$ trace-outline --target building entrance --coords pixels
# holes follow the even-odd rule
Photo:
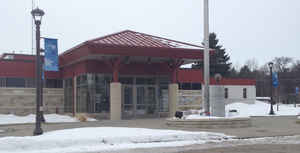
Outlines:
[[[157,117],[158,115],[158,95],[157,91],[158,87],[155,85],[122,85],[122,118],[126,119],[135,118],[146,118]]]

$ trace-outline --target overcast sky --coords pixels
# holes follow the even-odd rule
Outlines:
[[[127,29],[195,44],[201,44],[203,37],[203,0],[92,0],[40,0],[40,2],[34,2],[47,13],[42,20],[41,35],[45,37],[59,38],[59,51],[60,53],[84,41],[97,37],[121,31]],[[234,65],[242,65],[248,59],[256,58],[261,65],[278,56],[288,56],[296,59],[300,59],[300,0],[210,0],[210,32],[216,32],[220,42],[227,50]],[[16,51],[16,52],[31,53],[31,17],[30,13],[32,0],[1,0],[0,11],[0,53]]]

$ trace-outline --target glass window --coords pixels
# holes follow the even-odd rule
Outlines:
[[[168,85],[169,83],[169,78],[165,77],[160,77],[162,78],[158,78],[159,85],[160,84]]]
[[[129,77],[120,77],[120,79],[119,79],[122,85],[123,84],[133,84],[133,78]]]
[[[46,83],[45,87],[48,88],[62,88],[63,84],[62,86],[62,80],[56,79],[46,79]]]
[[[137,78],[136,79],[136,84],[139,85],[152,85],[156,84],[156,79],[154,78],[145,78],[139,77]]]
[[[144,78],[136,78],[136,84],[139,85],[146,84],[147,80]]]
[[[100,84],[104,85],[106,81],[104,76],[102,75],[95,75],[95,80],[96,84]]]
[[[192,90],[201,90],[201,83],[192,83]]]
[[[6,81],[6,86],[9,87],[21,87],[25,88],[25,79],[23,78],[7,78]]]
[[[85,74],[83,75],[77,76],[77,85],[82,85],[87,84],[87,75]]]
[[[89,95],[88,91],[88,87],[87,85],[85,86],[81,86],[77,88],[77,97],[76,104],[77,112],[82,113],[87,113],[88,109],[87,111],[88,108],[89,102],[88,100],[89,100],[88,98],[89,96],[88,93]]]
[[[35,79],[33,78],[29,78],[25,79],[25,84],[26,88],[34,88],[35,86]]]
[[[181,83],[179,89],[184,90],[191,90],[192,88],[192,84],[190,83]]]
[[[6,78],[0,78],[0,87],[6,87]]]
[[[246,100],[247,96],[247,89],[245,88],[243,88],[243,98],[245,98]]]
[[[144,104],[145,102],[144,100],[145,96],[145,92],[144,87],[138,87],[137,90],[137,104]]]
[[[156,79],[154,78],[146,78],[146,84],[151,85],[157,84],[156,83]]]
[[[64,82],[64,111],[65,113],[69,113],[73,112],[73,106],[74,108],[73,101],[73,79],[71,78],[67,79],[65,79]]]
[[[78,76],[77,79],[77,99],[76,104],[77,102],[77,112],[86,113],[94,113],[105,112],[109,112],[110,107],[109,102],[109,98],[110,82],[112,77],[108,75],[99,74],[95,74],[89,73],[91,74],[86,74]]]
[[[227,99],[228,99],[228,88],[225,88],[225,92],[224,90],[225,93],[224,98]]]
[[[168,100],[168,86],[160,86],[159,91],[159,107],[161,108],[159,108],[161,112],[167,112],[169,111]]]

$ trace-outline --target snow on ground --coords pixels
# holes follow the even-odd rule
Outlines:
[[[83,153],[110,150],[126,149],[139,148],[158,147],[175,146],[179,146],[195,144],[202,144],[208,142],[220,142],[232,138],[231,136],[227,136],[219,133],[203,132],[193,132],[169,130],[146,129],[140,128],[103,127],[97,127],[95,128],[82,128],[62,130],[49,132],[39,136],[15,137],[8,137],[0,138],[0,147],[1,153],[58,153],[85,152]]]
[[[255,101],[255,103],[254,104],[238,103],[234,103],[226,105],[225,111],[226,113],[226,117],[224,118],[237,118],[241,117],[260,116],[271,116],[269,115],[270,109],[270,104],[268,103],[263,102],[259,101]],[[277,111],[277,105],[273,105],[273,109],[275,113],[275,116],[297,115],[300,115],[300,107],[294,107],[294,105],[280,104],[279,107],[279,111]],[[202,111],[198,111],[196,114],[188,115],[185,116],[185,119],[214,119],[223,118],[225,117],[206,116],[202,116],[198,113]],[[229,112],[229,110],[237,110],[237,112]]]
[[[235,103],[226,105],[226,116],[231,116],[229,112],[229,110],[233,110],[234,109],[238,111],[238,113],[232,115],[238,117],[258,116],[269,116],[270,108],[270,104],[268,103],[263,102],[259,101],[257,101],[253,104],[237,103]],[[298,115],[300,112],[300,107],[294,107],[294,105],[280,104],[279,105],[279,111],[277,111],[277,106],[275,105],[273,105],[273,109],[275,113],[276,116],[296,115]]]
[[[35,115],[31,114],[27,116],[18,116],[11,114],[0,114],[0,125],[9,124],[20,124],[31,123],[35,123]],[[44,116],[47,124],[48,123],[52,123],[69,122],[79,122],[77,119],[69,116],[64,115],[52,114],[45,114]],[[88,117],[88,121],[96,121],[95,119],[89,118]]]

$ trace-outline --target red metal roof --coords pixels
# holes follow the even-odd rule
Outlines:
[[[124,56],[141,56],[167,58],[179,59],[188,60],[196,60],[203,59],[203,47],[191,44],[173,40],[133,31],[126,30],[124,31],[109,35],[86,41],[60,54],[59,58],[60,66],[63,67],[67,65],[74,64],[74,62],[89,56],[103,55]],[[211,50],[210,54],[213,54],[213,51]]]
[[[23,54],[8,53],[4,53],[4,55],[3,53],[0,59],[4,59],[19,60],[35,60],[35,55]]]
[[[126,30],[121,32],[120,32],[90,40],[89,42],[98,43],[96,44],[114,45],[118,46],[145,47],[167,48],[174,48],[193,49],[203,49],[203,47],[196,45],[191,44],[173,40],[155,36],[143,33],[131,31],[132,30]]]

